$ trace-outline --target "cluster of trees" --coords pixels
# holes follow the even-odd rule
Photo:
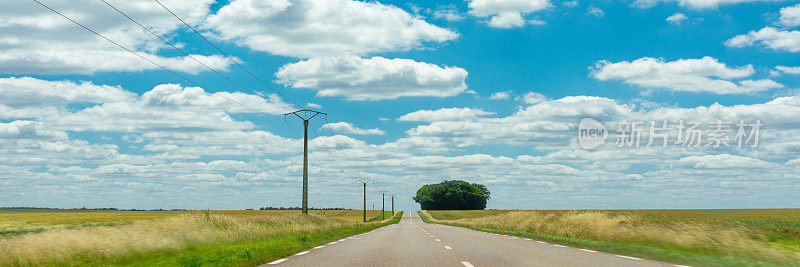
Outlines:
[[[490,197],[490,191],[483,185],[475,183],[471,183],[460,180],[454,180],[448,181],[446,180],[441,183],[424,185],[418,190],[416,196],[412,198],[421,205],[421,209],[426,210],[482,210],[486,208],[487,202]]]

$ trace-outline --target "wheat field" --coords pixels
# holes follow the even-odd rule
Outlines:
[[[425,215],[433,222],[525,233],[531,233],[588,240],[596,240],[615,243],[637,244],[679,250],[694,251],[726,256],[750,258],[772,262],[800,264],[800,209],[775,209],[773,210],[616,210],[594,211],[423,211]]]
[[[311,211],[309,215],[303,215],[298,211],[104,211],[23,210],[1,210],[0,215],[0,229],[6,232],[0,241],[0,266],[48,265],[55,263],[81,264],[159,251],[174,251],[197,245],[264,239],[273,236],[286,236],[305,233],[313,233],[357,226],[365,224],[346,219],[354,216],[355,211]],[[370,211],[368,215],[379,215],[381,211]],[[384,223],[392,218],[386,220],[365,225]],[[38,229],[27,232],[20,229]]]

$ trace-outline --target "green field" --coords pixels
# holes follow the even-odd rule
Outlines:
[[[425,211],[421,213],[433,222],[528,237],[550,242],[688,265],[699,266],[800,266],[800,209],[720,209],[716,210],[550,210],[528,211],[495,210],[477,211]]]
[[[308,215],[303,215],[298,211],[255,210],[207,211],[105,211],[26,209],[0,209],[0,252],[0,266],[53,265],[173,265],[177,266],[194,265],[251,265],[264,263],[332,240],[368,231],[384,225],[399,221],[399,214],[393,218],[388,211],[386,220],[380,221],[380,211],[368,211],[369,223],[361,223],[362,211],[344,210],[310,211]]]

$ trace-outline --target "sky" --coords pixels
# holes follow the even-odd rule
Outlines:
[[[421,185],[456,179],[483,184],[492,192],[487,209],[800,208],[800,3],[787,0],[475,0],[459,1],[243,0],[224,1],[202,0],[13,1],[0,0],[7,8],[0,9],[0,173],[0,206],[166,209],[242,209],[269,206],[299,206],[302,186],[302,120],[284,113],[307,108],[326,113],[309,121],[309,202],[312,207],[361,208],[361,177],[375,181],[367,185],[368,208],[381,206],[380,189],[394,193],[398,210],[418,210],[411,198]],[[591,148],[585,145],[592,136],[579,135],[581,129],[604,129]],[[103,36],[107,41],[47,9],[43,4]],[[165,6],[193,28],[197,34],[169,13]]]

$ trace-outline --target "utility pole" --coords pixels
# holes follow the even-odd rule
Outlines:
[[[300,110],[298,111],[292,112],[284,114],[284,120],[287,115],[294,114],[303,121],[304,129],[304,136],[303,167],[303,178],[302,201],[302,213],[307,215],[308,211],[308,130],[309,120],[320,114],[328,115],[324,113],[311,110]],[[308,117],[308,113],[312,113],[312,115]],[[302,112],[302,116],[300,115]]]
[[[391,196],[391,206],[392,214],[394,217],[395,213],[394,204],[394,198],[397,196],[393,194]]]
[[[362,178],[363,179],[359,179],[356,181],[363,183],[363,222],[366,222],[366,184],[369,182],[373,182],[373,180]]]
[[[382,220],[385,219],[385,213],[384,215],[385,205],[385,194],[389,193],[389,191],[385,190],[381,190],[378,192],[382,193],[382,210],[381,208],[382,214]]]

